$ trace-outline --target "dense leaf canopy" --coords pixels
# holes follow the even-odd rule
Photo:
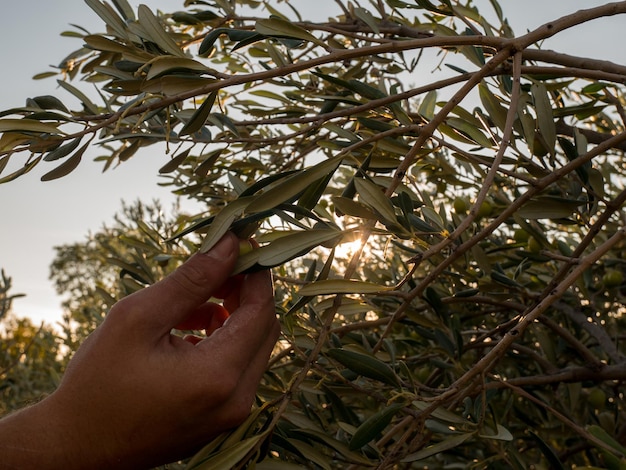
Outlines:
[[[72,293],[72,318],[91,329],[115,298],[155,281],[196,249],[207,250],[229,229],[243,238],[254,236],[261,246],[240,258],[237,272],[272,267],[276,278],[276,306],[284,331],[259,391],[258,405],[244,425],[213,442],[187,464],[188,468],[239,468],[256,461],[260,468],[365,468],[544,468],[589,467],[624,468],[626,455],[624,315],[626,231],[624,171],[626,65],[540,49],[541,41],[592,20],[626,13],[626,1],[571,13],[516,37],[498,3],[451,0],[324,2],[324,19],[302,17],[295,2],[248,0],[185,1],[184,9],[166,14],[141,4],[135,11],[125,0],[85,0],[105,24],[104,32],[69,31],[82,45],[42,78],[56,75],[65,95],[31,97],[23,108],[4,111],[0,119],[0,180],[5,183],[27,174],[36,165],[46,165],[43,181],[61,178],[77,167],[88,149],[97,148],[105,169],[118,165],[149,147],[170,156],[159,171],[176,194],[205,204],[206,213],[167,219],[144,207],[126,208],[126,219],[87,244],[60,249],[53,273],[60,290]],[[109,277],[96,274],[108,264]]]

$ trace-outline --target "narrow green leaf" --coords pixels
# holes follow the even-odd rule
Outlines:
[[[53,124],[45,123],[35,120],[26,118],[20,119],[6,118],[8,119],[0,119],[0,132],[8,132],[12,131],[27,132],[57,134],[63,133]]]
[[[267,456],[261,461],[255,464],[255,470],[302,470],[303,468],[301,464],[294,463],[288,462]],[[321,468],[325,469],[326,467],[321,466],[319,463],[314,460],[311,460],[318,464]],[[320,455],[319,451],[317,454]]]
[[[227,148],[221,148],[212,151],[205,155],[200,156],[205,159],[194,169],[194,174],[200,176],[206,176],[213,167],[221,155]],[[241,196],[245,196],[243,193]]]
[[[439,230],[443,231],[445,228],[444,222],[439,214],[436,210],[431,207],[427,206],[420,207],[420,209],[424,217],[435,225]]]
[[[123,21],[112,8],[98,0],[85,0],[85,3],[119,36],[117,37],[128,39],[128,32]]]
[[[75,150],[81,142],[82,138],[76,138],[70,142],[63,145],[59,147],[45,155],[44,161],[53,161],[65,157]]]
[[[394,386],[399,386],[400,384],[398,377],[390,366],[378,359],[372,356],[345,349],[329,349],[326,354],[357,374]]]
[[[232,446],[224,449],[220,451],[215,455],[192,467],[187,467],[191,470],[229,470],[235,467],[237,463],[241,461],[258,443],[261,440],[266,438],[267,431],[243,440]]]
[[[201,57],[206,55],[211,51],[216,40],[222,35],[228,35],[230,41],[239,41],[235,48],[242,47],[243,44],[250,44],[266,37],[254,31],[232,29],[230,28],[216,28],[207,34],[199,47],[198,53]]]
[[[362,125],[368,128],[378,132],[383,132],[388,131],[396,127],[396,126],[391,123],[384,121],[380,121],[376,119],[369,118],[363,117],[357,117],[357,121]]]
[[[496,432],[492,434],[487,434],[483,433],[479,434],[479,437],[489,439],[499,440],[506,441],[513,441],[513,436],[510,431],[500,424],[496,424]]]
[[[185,124],[178,135],[184,136],[195,133],[203,127],[209,115],[217,97],[217,91],[213,91],[206,99]]]
[[[404,457],[401,461],[405,463],[420,461],[434,455],[454,448],[462,444],[473,436],[473,433],[465,433],[461,434],[452,435],[437,443],[427,447],[419,451]]]
[[[151,64],[150,69],[146,77],[147,81],[165,74],[176,72],[196,72],[205,73],[209,71],[207,67],[199,62],[188,58],[170,57],[166,56],[158,59]]]
[[[72,85],[65,81],[61,80],[57,80],[57,83],[63,88],[79,99],[88,112],[95,115],[99,113],[98,107],[83,93],[78,89]]]
[[[163,166],[159,170],[159,174],[165,174],[170,173],[174,171],[182,164],[189,154],[191,149],[191,148],[176,155],[169,161]]]
[[[233,270],[233,275],[243,273],[252,270],[268,269],[270,267],[261,267],[258,262],[259,257],[260,253],[260,249],[255,249],[238,257],[236,264]]]
[[[305,231],[295,232],[285,236],[282,236],[270,244],[259,249],[259,254],[258,263],[263,266],[271,267],[279,265],[296,257],[306,253],[312,249],[324,243],[339,237],[343,234],[337,230],[321,229],[314,229]]]
[[[392,404],[392,405],[379,411],[367,419],[361,424],[353,435],[349,443],[349,447],[351,450],[355,450],[359,449],[371,441],[379,435],[391,421],[393,417],[402,406],[399,404]]]
[[[319,179],[316,184],[312,184],[308,186],[308,187],[298,199],[298,205],[306,209],[311,210],[315,208],[319,201],[321,197],[324,193],[333,175],[331,172],[327,175]]]
[[[37,103],[38,107],[39,106],[43,109],[55,109],[67,113],[71,113],[67,108],[59,99],[54,96],[50,95],[44,95],[42,96],[38,96],[32,99]]]
[[[370,27],[372,31],[376,33],[380,33],[376,20],[369,11],[361,7],[357,7],[353,10],[356,17],[365,23],[366,25]]]
[[[258,20],[255,26],[255,30],[260,34],[273,37],[286,37],[299,39],[314,43],[326,49],[328,48],[327,44],[317,38],[306,30],[284,19],[278,18],[270,18],[268,19],[262,19]]]
[[[311,462],[318,466],[324,470],[332,470],[332,464],[330,458],[325,455],[313,446],[298,439],[293,438],[288,440],[289,444],[296,448],[296,449],[306,460]],[[302,466],[298,466],[296,470],[302,470]],[[273,470],[276,468],[274,467],[268,470]]]
[[[334,204],[336,209],[343,214],[346,214],[355,217],[366,219],[376,220],[378,218],[377,214],[370,209],[366,205],[343,196],[337,196],[332,198]]]
[[[532,200],[527,203],[518,210],[518,215],[523,218],[528,219],[553,219],[566,218],[572,215],[578,207],[585,204],[585,201],[571,200],[547,196],[543,196]]]
[[[281,173],[271,174],[262,178],[251,185],[245,192],[240,195],[243,196],[250,196],[255,194],[259,191],[277,181],[283,179],[287,178],[292,175],[300,172],[297,170],[292,170]]]
[[[326,432],[309,429],[301,429],[293,430],[294,433],[303,434],[320,442],[332,449],[333,449],[349,462],[363,466],[363,468],[369,468],[374,466],[373,462],[362,456],[357,452],[351,450],[342,442],[334,438]]]
[[[610,436],[604,429],[597,425],[592,425],[587,429],[594,437],[598,439],[611,448],[622,458],[626,456],[626,448],[617,441],[616,441],[614,437]]]
[[[537,117],[537,126],[548,148],[549,153],[553,155],[556,142],[556,127],[552,107],[546,86],[544,83],[536,83],[531,86],[531,92],[535,106]]]
[[[141,4],[138,8],[138,21],[140,25],[150,37],[151,40],[167,53],[180,57],[185,58],[185,54],[163,27],[159,19],[147,5]]]
[[[448,7],[447,9],[445,4],[440,6],[441,7],[436,6],[428,0],[415,0],[415,4],[416,3],[423,8],[438,14],[450,16],[454,14]]]
[[[316,279],[317,280],[323,280],[327,279],[332,267],[335,255],[335,248],[333,248],[330,253],[330,254]],[[301,296],[299,300],[293,305],[287,313],[287,315],[292,314],[310,302],[315,296]],[[316,263],[314,259],[305,279],[306,282],[310,281],[313,277],[315,272]]]
[[[58,75],[58,72],[51,71],[49,72],[44,72],[36,74],[31,78],[34,80],[40,80],[52,77]]]
[[[291,176],[259,195],[257,199],[247,208],[247,212],[251,213],[256,212],[260,212],[271,209],[293,198],[306,189],[309,185],[314,184],[321,178],[326,176],[330,173],[334,173],[340,164],[342,160],[341,158],[332,158],[318,163],[318,164]]]
[[[333,294],[372,294],[392,290],[392,288],[369,282],[343,279],[332,279],[328,280],[322,280],[311,283],[304,286],[297,293],[303,296],[311,296]]]
[[[83,37],[83,40],[88,47],[95,50],[102,51],[122,53],[123,54],[131,51],[134,53],[139,54],[143,53],[139,50],[136,51],[125,45],[107,38],[100,35],[88,35]],[[146,54],[148,61],[150,56]]]
[[[119,12],[122,17],[127,21],[134,21],[135,17],[134,12],[127,0],[112,0],[115,6]]]
[[[251,198],[241,198],[232,202],[222,209],[215,217],[210,225],[208,230],[205,235],[204,239],[199,251],[203,253],[209,251],[222,237],[230,228],[233,222],[240,217],[250,202]]]
[[[363,97],[372,100],[377,99],[381,99],[387,97],[388,95],[380,89],[355,79],[348,80],[349,88],[359,94]]]
[[[376,211],[387,223],[397,223],[397,218],[392,203],[383,192],[383,188],[368,180],[360,178],[355,178],[354,181],[356,189],[361,201]]]
[[[431,414],[431,417],[444,422],[449,423],[464,425],[472,425],[472,423],[466,419],[444,408],[440,407],[434,410]],[[422,401],[413,401],[412,404],[417,410],[422,411],[429,407],[430,403]]]
[[[495,270],[491,272],[490,277],[495,281],[507,286],[517,288],[523,288],[523,286],[518,283],[504,274],[503,274]]]
[[[437,96],[437,90],[430,90],[423,99],[418,109],[418,113],[428,120],[431,120],[434,116],[435,109]]]
[[[143,82],[141,85],[141,91],[153,93],[163,93],[164,95],[171,96],[186,92],[190,90],[200,88],[216,82],[216,80],[212,78],[192,77],[188,76],[166,75],[165,76],[157,78],[153,80]]]
[[[506,121],[507,111],[500,101],[489,89],[485,83],[481,83],[479,86],[479,97],[486,111],[489,116],[500,130],[504,129]]]
[[[20,176],[30,171],[43,157],[39,156],[23,166],[23,167],[8,175],[0,178],[0,184],[2,184],[14,180]],[[2,164],[7,165],[8,159]]]
[[[234,122],[231,118],[226,115],[222,113],[213,113],[208,116],[207,120],[221,129],[228,128],[236,137],[240,137],[239,131]]]
[[[81,160],[83,155],[89,146],[90,142],[87,142],[77,151],[60,165],[53,170],[45,174],[41,177],[41,181],[49,181],[63,177],[70,173],[77,167]]]
[[[494,145],[494,143],[482,133],[482,131],[470,123],[464,120],[459,118],[450,117],[445,121],[448,125],[467,136],[475,142],[482,147],[487,148],[492,148]]]
[[[557,470],[565,470],[565,467],[558,456],[554,449],[541,438],[536,432],[530,431],[530,435],[532,436],[539,446],[539,448],[544,456],[545,456],[552,469]]]

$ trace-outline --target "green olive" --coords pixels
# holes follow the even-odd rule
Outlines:
[[[250,240],[246,239],[244,240],[240,240],[239,245],[239,256],[240,256],[244,255],[253,251],[253,246]]]
[[[541,251],[542,247],[541,243],[535,238],[533,237],[529,237],[527,247],[529,252],[534,253],[538,253]]]
[[[485,217],[489,216],[492,212],[493,211],[493,207],[491,203],[486,200],[481,203],[477,213],[478,217]]]
[[[606,394],[602,389],[598,388],[594,388],[590,390],[588,397],[588,401],[594,409],[603,409],[606,404],[606,398],[607,400]]]
[[[466,214],[468,210],[468,203],[465,198],[461,197],[462,196],[458,196],[454,199],[453,204],[454,211],[458,214]]]
[[[602,279],[604,284],[606,288],[617,287],[623,283],[624,279],[623,273],[619,270],[611,269],[612,270],[607,270]]]

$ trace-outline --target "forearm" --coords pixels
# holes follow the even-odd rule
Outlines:
[[[0,470],[37,468],[42,469],[67,469],[90,468],[91,462],[85,460],[83,443],[75,440],[76,436],[67,420],[63,419],[54,410],[54,401],[47,399],[37,404],[26,408],[0,419]]]

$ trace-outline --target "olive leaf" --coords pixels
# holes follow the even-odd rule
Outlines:
[[[52,134],[62,134],[63,132],[58,129],[56,125],[42,122],[37,120],[25,118],[23,119],[5,118],[7,119],[0,119],[0,132],[18,131],[23,132],[45,133]]]
[[[321,162],[307,169],[290,176],[273,187],[259,195],[254,202],[247,208],[247,212],[259,212],[270,209],[296,196],[306,189],[311,184],[317,182],[320,178],[324,177],[333,172],[338,168],[342,160],[339,156]]]
[[[204,65],[199,62],[192,59],[175,57],[163,57],[156,60],[151,64],[150,69],[146,77],[147,81],[168,73],[179,72],[189,72],[206,73],[210,70]]]
[[[266,36],[295,38],[314,43],[326,49],[328,46],[322,41],[317,38],[306,30],[284,19],[273,17],[273,18],[257,20],[255,27],[256,31],[261,34]]]
[[[239,257],[237,264],[235,268],[235,273],[243,272],[256,266],[256,269],[263,269],[277,266],[306,253],[320,245],[342,236],[342,232],[330,229],[313,229],[304,231],[294,231],[276,238],[269,244],[259,248]]]
[[[520,217],[528,219],[553,219],[566,218],[572,215],[578,207],[586,204],[586,201],[581,201],[545,196],[541,196],[530,201],[519,209],[518,214]]]
[[[334,349],[329,349],[326,354],[357,374],[376,380],[380,381],[389,385],[399,386],[399,380],[392,368],[384,362],[370,355],[359,353],[351,350],[336,348]]]
[[[53,161],[65,157],[75,150],[81,142],[82,138],[76,138],[68,143],[60,146],[47,154],[45,156],[43,159],[45,161]]]
[[[390,290],[394,288],[385,287],[375,283],[354,280],[342,279],[327,279],[313,282],[302,287],[298,292],[299,295],[308,296],[334,294],[372,294]]]
[[[152,41],[168,53],[185,59],[185,54],[171,37],[164,29],[158,18],[154,14],[150,8],[144,4],[138,6],[138,20],[139,24],[149,36]]]
[[[182,128],[179,134],[181,136],[195,133],[203,127],[215,102],[217,95],[217,91],[214,91],[209,95]]]
[[[170,173],[176,170],[185,160],[189,154],[191,149],[186,149],[186,150],[173,157],[172,159],[159,169],[159,174],[165,174]]]
[[[85,3],[119,36],[117,37],[128,39],[128,32],[125,26],[124,22],[110,6],[98,0],[85,0]]]
[[[556,130],[552,108],[546,85],[542,83],[536,83],[531,86],[531,92],[535,106],[537,117],[537,126],[548,148],[549,153],[553,153],[557,137]]]
[[[207,252],[228,232],[233,222],[241,216],[246,208],[251,203],[251,198],[244,197],[234,201],[222,209],[215,217],[210,225],[199,250],[201,252]]]
[[[349,443],[349,449],[354,450],[359,449],[378,436],[382,431],[391,421],[395,414],[402,408],[402,404],[393,404],[372,415],[360,425],[352,437]]]
[[[81,160],[83,155],[89,146],[91,142],[87,142],[77,151],[60,165],[53,170],[45,174],[41,177],[41,181],[49,181],[63,177],[70,173],[77,167]]]
[[[475,435],[472,433],[463,433],[461,434],[454,434],[444,439],[417,452],[408,455],[401,460],[401,461],[406,463],[419,461],[453,448],[457,447]]]
[[[234,468],[238,462],[244,458],[248,453],[252,449],[257,445],[260,440],[265,439],[267,435],[267,431],[245,439],[235,444],[220,451],[214,455],[193,466],[186,467],[191,470],[228,470]]]
[[[356,187],[357,192],[362,202],[377,212],[386,222],[395,223],[398,221],[392,203],[383,192],[383,188],[368,180],[360,178],[355,178],[354,182]]]

